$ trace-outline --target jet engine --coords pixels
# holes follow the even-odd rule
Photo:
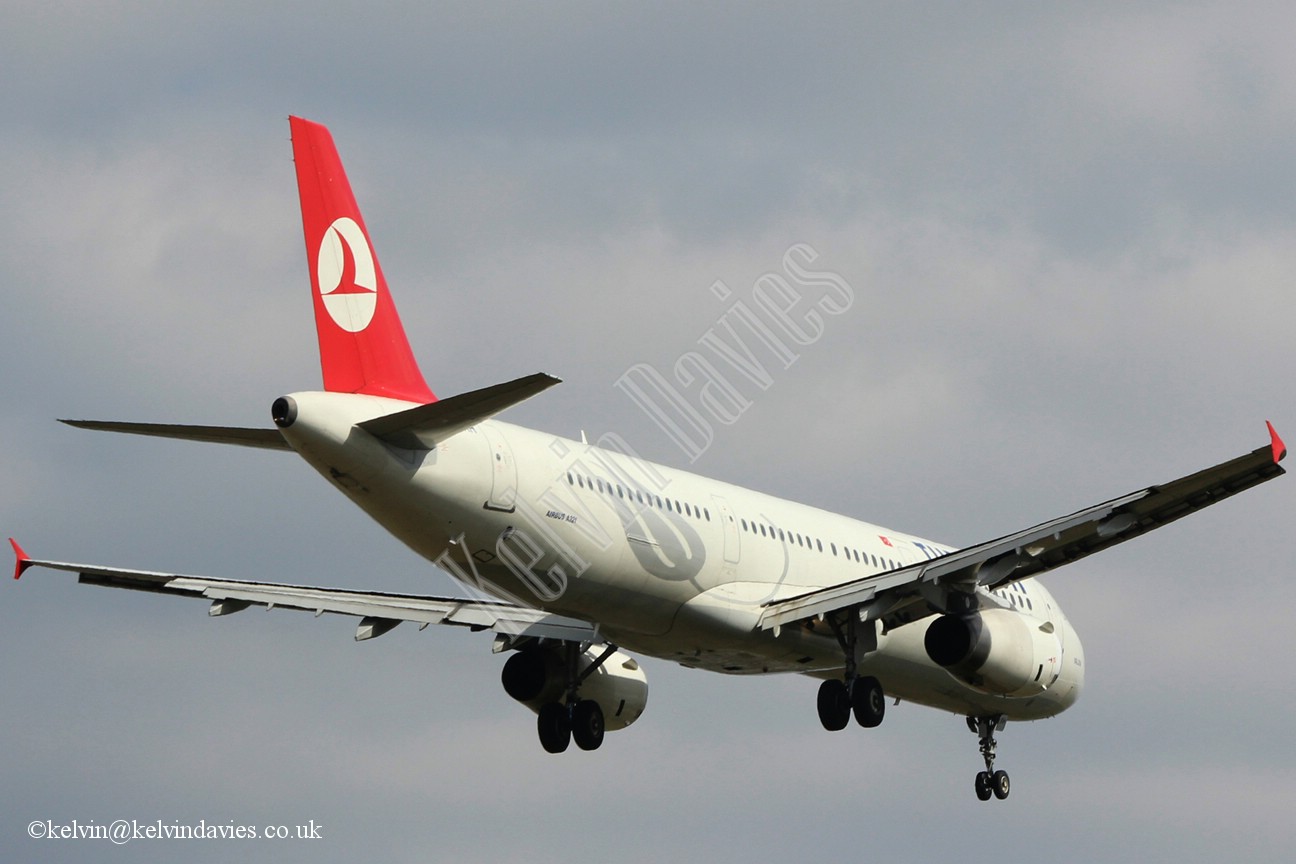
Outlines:
[[[1005,609],[992,609],[968,615],[944,615],[936,618],[929,626],[923,639],[928,656],[958,680],[986,694],[1019,697],[1035,695],[1044,691],[1056,680],[1062,659],[1062,648],[1053,624]]]
[[[603,711],[604,727],[608,732],[623,729],[639,718],[646,706],[648,688],[645,673],[635,659],[616,650],[591,674],[580,683],[579,694],[582,700],[594,700]],[[510,696],[538,713],[545,704],[563,700],[567,679],[566,652],[561,645],[522,649],[511,656],[504,665],[501,677],[504,688]],[[582,674],[597,661],[607,646],[595,645],[577,656],[577,674]]]

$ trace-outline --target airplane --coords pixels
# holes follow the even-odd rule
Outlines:
[[[647,461],[613,438],[593,444],[506,423],[495,416],[561,382],[543,372],[442,399],[433,394],[416,362],[331,135],[321,124],[289,118],[324,388],[275,398],[268,429],[108,421],[61,421],[80,428],[294,452],[402,543],[459,581],[467,596],[425,596],[194,576],[32,558],[12,537],[16,579],[35,567],[76,573],[80,583],[206,599],[215,618],[256,606],[358,617],[357,642],[381,636],[402,622],[459,626],[494,634],[493,650],[508,655],[500,676],[507,694],[533,711],[541,745],[549,753],[599,749],[606,733],[633,725],[646,708],[648,686],[638,654],[724,674],[798,673],[819,680],[816,713],[827,731],[882,723],[888,698],[962,715],[977,738],[984,767],[974,778],[978,800],[1009,797],[1009,774],[995,767],[997,739],[1007,722],[1051,719],[1075,703],[1085,682],[1084,652],[1076,631],[1038,575],[1136,537],[1284,473],[1285,446],[1270,422],[1268,444],[1229,461],[967,547],[958,548]]]

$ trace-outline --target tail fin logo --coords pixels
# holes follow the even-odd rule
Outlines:
[[[341,329],[351,333],[361,332],[369,326],[375,314],[378,296],[375,264],[372,251],[362,229],[352,218],[344,216],[335,220],[324,233],[317,259],[317,273],[319,290],[328,314]]]

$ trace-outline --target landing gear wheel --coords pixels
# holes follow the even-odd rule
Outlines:
[[[578,747],[583,750],[590,751],[598,749],[603,740],[605,728],[603,711],[597,702],[590,700],[582,700],[576,704],[571,717],[571,735]]]
[[[844,682],[836,679],[830,679],[822,682],[819,689],[817,703],[819,718],[824,728],[829,731],[838,731],[844,729],[848,724],[852,713],[851,697]]]
[[[988,801],[992,796],[1000,800],[1006,799],[1010,791],[1009,775],[1003,770],[994,770],[993,766],[996,756],[997,743],[994,737],[994,732],[1003,728],[1005,719],[1001,714],[988,716],[971,716],[967,717],[968,727],[979,736],[979,748],[985,764],[985,770],[977,774],[975,787],[977,796],[982,801]]]
[[[1004,800],[1009,796],[1010,790],[1010,782],[1008,774],[1004,770],[999,770],[994,772],[990,779],[990,786],[995,797],[1000,800]]]
[[[854,716],[858,724],[866,728],[874,728],[882,722],[885,711],[885,694],[879,681],[873,677],[864,677],[856,680],[851,691],[851,705]]]
[[[547,752],[557,754],[567,750],[572,736],[571,722],[566,706],[552,702],[542,706],[538,714],[537,725],[539,737],[543,747]]]

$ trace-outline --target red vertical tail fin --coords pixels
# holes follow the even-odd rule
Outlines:
[[[324,126],[296,117],[289,117],[325,390],[368,394],[421,403],[437,401],[421,374],[409,345],[331,135]]]

